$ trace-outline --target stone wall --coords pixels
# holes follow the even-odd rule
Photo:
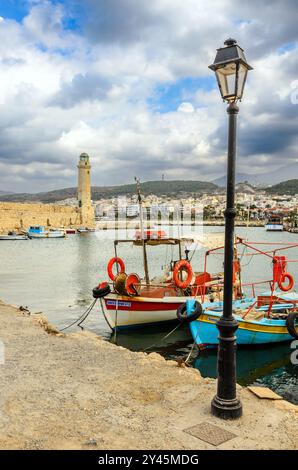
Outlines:
[[[50,204],[13,203],[0,202],[0,232],[6,232],[9,230],[25,230],[31,225],[42,225],[52,227],[76,227],[81,225],[81,217],[79,209],[75,207]],[[93,225],[94,222],[92,218],[87,225]]]

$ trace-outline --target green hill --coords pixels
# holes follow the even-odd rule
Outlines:
[[[268,188],[266,188],[266,192],[270,193],[271,194],[279,194],[281,195],[286,194],[293,195],[298,194],[298,179],[292,179],[277,184],[272,186]]]
[[[189,181],[178,180],[174,181],[150,181],[141,183],[141,188],[142,194],[146,195],[150,194],[171,196],[180,195],[184,193],[189,193],[200,194],[206,192],[215,192],[219,187],[213,183],[198,181]],[[75,198],[77,195],[77,188],[66,188],[64,189],[56,190],[47,192],[43,192],[34,194],[26,193],[0,195],[0,201],[15,202],[36,202],[51,203],[69,198]],[[136,194],[136,184],[126,184],[128,185],[110,186],[105,186],[101,187],[97,186],[92,187],[92,199],[95,201],[104,198],[115,197],[123,195],[131,195]]]

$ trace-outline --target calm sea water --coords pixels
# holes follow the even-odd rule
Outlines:
[[[0,298],[17,306],[27,306],[33,312],[44,312],[51,323],[63,328],[81,316],[92,301],[92,288],[100,282],[107,279],[106,266],[109,259],[114,255],[113,242],[115,234],[112,230],[82,235],[70,235],[67,239],[0,242]],[[237,353],[238,381],[244,385],[255,383],[264,384],[294,403],[298,403],[298,366],[291,364],[290,355],[292,351],[289,344],[251,349],[240,349]],[[166,326],[127,333],[118,333],[116,343],[133,350],[142,350],[154,344],[151,351],[157,351],[168,358],[175,358],[187,355],[192,345],[192,339],[187,327],[180,328],[165,340],[164,336],[172,329]],[[250,257],[245,253],[242,260],[243,282],[260,281],[270,279],[272,268],[269,258],[262,256]],[[268,233],[262,228],[237,228],[237,235],[244,237],[250,241],[298,242],[298,235],[286,233]],[[150,277],[160,274],[162,267],[172,259],[178,259],[177,247],[148,247]],[[125,261],[127,272],[136,272],[142,275],[142,255],[141,248],[125,244],[119,247],[119,254]],[[115,340],[97,305],[84,324],[84,328],[113,341]],[[211,350],[198,355],[194,349],[193,366],[199,369],[203,376],[216,377],[216,352]],[[211,272],[223,270],[222,255],[209,256],[208,268]],[[192,262],[197,271],[203,270],[204,250],[195,252]],[[119,239],[133,236],[134,231],[127,232],[120,230],[116,233]],[[298,263],[291,263],[289,270],[298,279]],[[293,249],[283,254],[288,254],[289,258],[298,259],[298,250]],[[206,227],[205,232],[222,232],[224,227]],[[171,236],[177,235],[177,227],[172,229]],[[267,286],[260,286],[259,292],[267,290]],[[184,228],[184,232],[190,233],[190,229]],[[74,331],[75,327],[67,331]]]

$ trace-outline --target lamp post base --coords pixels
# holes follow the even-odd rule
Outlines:
[[[212,401],[211,406],[211,411],[213,415],[218,417],[222,419],[239,419],[242,415],[242,405],[239,399],[235,398],[230,400],[222,399],[217,396],[215,396]]]

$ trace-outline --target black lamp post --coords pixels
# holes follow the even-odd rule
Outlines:
[[[212,402],[211,409],[213,414],[224,419],[236,419],[242,415],[242,405],[236,394],[236,338],[235,333],[238,327],[238,323],[232,313],[233,289],[234,230],[234,222],[236,211],[234,206],[235,192],[236,133],[236,125],[239,109],[236,103],[241,100],[248,71],[252,69],[247,63],[243,50],[234,39],[229,39],[224,42],[225,47],[218,49],[214,63],[208,67],[215,72],[222,98],[229,103],[227,110],[229,117],[228,150],[227,175],[227,194],[225,216],[224,285],[224,299],[223,314],[217,323],[219,334],[218,361],[218,380],[217,393]]]

